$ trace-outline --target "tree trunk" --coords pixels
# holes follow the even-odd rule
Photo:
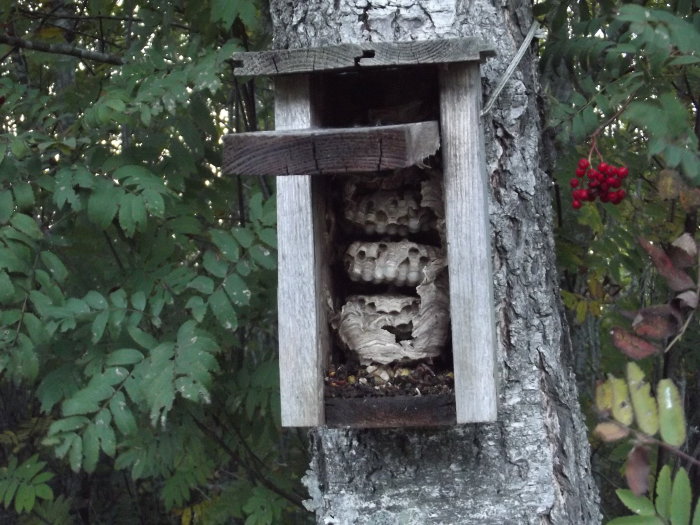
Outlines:
[[[311,433],[313,459],[305,480],[312,499],[306,503],[316,514],[318,523],[417,524],[520,524],[531,523],[584,524],[599,523],[598,496],[590,470],[589,450],[571,366],[571,347],[559,297],[554,255],[549,179],[541,168],[541,125],[537,102],[538,83],[535,57],[527,54],[490,114],[483,118],[491,192],[490,213],[499,353],[500,394],[498,423],[464,425],[441,429],[353,430],[318,429]],[[272,0],[275,48],[304,47],[368,41],[400,41],[463,36],[478,36],[496,49],[497,55],[481,66],[486,98],[503,74],[533,21],[530,3],[447,0]]]

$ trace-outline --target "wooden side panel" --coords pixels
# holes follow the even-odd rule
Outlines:
[[[223,171],[227,174],[254,175],[284,175],[371,172],[412,166],[435,154],[439,146],[439,129],[437,121],[421,122],[384,126],[324,129],[309,129],[289,131],[269,131],[231,134],[224,137]]]
[[[446,65],[440,74],[441,135],[444,175],[445,206],[450,284],[450,295],[457,423],[496,421],[497,415],[497,394],[495,318],[492,285],[491,239],[488,214],[488,200],[483,133],[480,126],[481,92],[480,68],[477,62]]]
[[[344,44],[314,48],[288,49],[257,52],[244,52],[234,53],[232,57],[235,65],[235,74],[244,76],[277,75],[369,67],[410,65],[473,61],[478,61],[488,56],[493,56],[494,52],[485,42],[475,38],[455,38],[405,42],[368,42],[360,44]]]
[[[328,351],[329,337],[322,303],[318,298],[320,291],[315,278],[317,262],[316,253],[318,227],[314,227],[314,213],[311,175],[294,175],[287,177],[280,177],[277,181],[278,247],[278,300],[281,413],[283,426],[316,426],[324,424],[323,391],[323,360]],[[293,129],[308,128],[314,125],[308,75],[296,75],[276,79],[275,86],[276,94],[275,117],[277,129]]]

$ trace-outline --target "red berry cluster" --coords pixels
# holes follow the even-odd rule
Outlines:
[[[597,199],[604,203],[608,202],[617,205],[627,196],[625,190],[620,188],[624,179],[629,175],[628,167],[622,166],[616,167],[601,161],[595,169],[586,158],[580,158],[575,172],[576,178],[570,179],[570,185],[573,189],[572,194],[573,200],[572,205],[574,209],[579,209],[585,201],[593,202]],[[582,186],[587,182],[587,188]]]

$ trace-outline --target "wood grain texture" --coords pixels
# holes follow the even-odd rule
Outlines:
[[[231,134],[224,137],[223,171],[227,174],[252,175],[278,175],[371,172],[408,167],[421,162],[438,151],[440,140],[437,120],[407,124],[353,128],[284,130]]]
[[[446,39],[406,42],[370,42],[359,44],[343,44],[334,46],[257,52],[242,52],[233,54],[235,74],[243,76],[277,75],[347,69],[359,67],[372,67],[478,61],[493,55],[493,50],[479,39],[473,38]]]
[[[380,428],[403,427],[431,427],[456,424],[454,395],[439,395],[382,397],[342,398],[326,398],[326,423],[328,427],[349,428]]]
[[[329,338],[324,309],[318,297],[319,292],[315,277],[317,263],[316,252],[318,229],[314,227],[312,180],[309,175],[295,175],[278,179],[277,184],[278,248],[278,305],[281,417],[283,426],[317,426],[323,424],[323,360],[328,351]],[[314,124],[309,89],[309,79],[305,74],[277,79],[275,85],[276,95],[275,114],[276,128],[281,129],[309,128]]]
[[[480,125],[481,91],[480,69],[478,63],[446,65],[440,74],[440,99],[448,264],[450,273],[450,298],[457,419],[458,423],[495,421],[497,416],[495,308],[493,301],[493,279],[491,257],[491,237],[489,225],[487,184],[483,138]]]

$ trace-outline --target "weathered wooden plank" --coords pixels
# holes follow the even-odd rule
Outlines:
[[[455,399],[453,395],[440,395],[350,398],[326,398],[326,425],[332,427],[379,428],[402,427],[430,427],[455,424]]]
[[[481,96],[480,66],[474,62],[448,65],[440,72],[440,90],[441,124],[448,262],[450,274],[450,298],[457,419],[458,423],[495,421],[497,416],[497,388],[495,318],[492,287],[491,238],[489,225],[487,184],[483,135],[480,124]]]
[[[384,126],[330,129],[316,129],[272,131],[230,134],[224,137],[223,173],[246,175],[275,175],[368,172],[408,167],[419,163],[437,151],[440,143],[438,121]]]
[[[329,333],[327,327],[325,310],[322,306],[320,285],[315,278],[316,268],[324,262],[317,260],[316,251],[321,244],[319,231],[314,216],[312,181],[310,175],[297,175],[277,179],[278,246],[278,304],[281,417],[283,426],[318,426],[324,423],[323,390],[323,362],[329,350]],[[309,128],[314,125],[313,110],[311,105],[308,75],[278,78],[275,83],[276,96],[275,117],[277,129]]]
[[[233,57],[235,74],[243,76],[276,75],[295,73],[304,73],[354,68],[445,63],[483,60],[486,56],[493,56],[493,49],[477,38],[456,38],[407,42],[371,42],[359,44],[345,44],[323,47],[234,53]]]

